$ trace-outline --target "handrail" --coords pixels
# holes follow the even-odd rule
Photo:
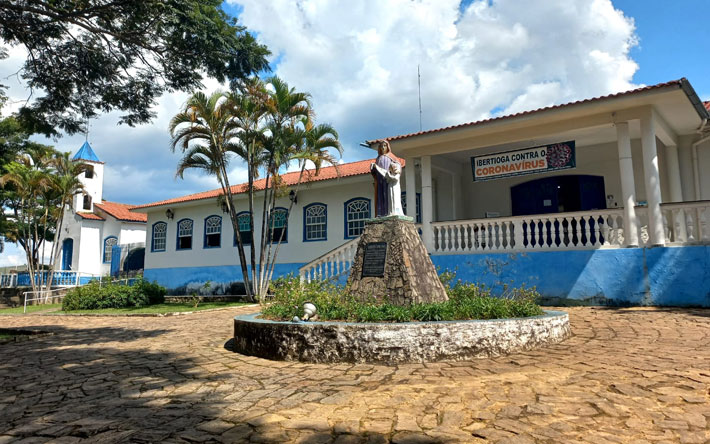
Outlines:
[[[299,268],[299,274],[302,282],[306,281],[309,282],[314,278],[332,278],[338,276],[348,270],[352,263],[359,238],[359,236],[327,252],[303,266]]]
[[[54,292],[65,291],[68,289],[64,288],[59,288],[61,289],[47,290],[31,291],[23,292],[24,302],[23,313],[26,313],[27,305],[28,300],[31,301],[40,301],[44,300],[45,303],[51,298],[58,297],[60,298],[66,296],[64,295],[51,296],[49,295]],[[36,298],[28,299],[28,294],[39,294],[40,296]],[[42,294],[46,294],[45,296],[41,296]]]
[[[504,216],[488,218],[470,219],[460,219],[456,220],[431,222],[431,226],[437,226],[465,222],[479,222],[483,223],[487,222],[506,221],[527,220],[533,218],[544,218],[565,217],[563,216],[573,217],[603,215],[618,215],[623,214],[623,209],[619,208],[614,208],[610,209],[590,210],[581,211],[557,213],[534,214],[518,216]]]

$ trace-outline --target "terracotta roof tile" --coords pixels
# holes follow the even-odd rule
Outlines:
[[[370,165],[375,159],[365,160],[338,165],[337,168],[333,166],[321,168],[317,176],[314,170],[306,170],[302,183],[309,183],[335,179],[339,177],[347,177],[361,175],[370,173]],[[193,201],[214,198],[222,194],[222,188],[207,191],[132,207],[132,209],[140,209]],[[299,172],[289,172],[280,176],[286,185],[294,185],[298,182]],[[231,186],[232,193],[237,194],[246,193],[247,189],[248,183]],[[256,190],[263,190],[265,185],[265,178],[255,181],[254,186]],[[404,159],[396,158],[404,167]]]
[[[705,107],[709,112],[710,110],[710,101],[707,101],[703,103]]]
[[[105,200],[100,203],[96,203],[95,206],[106,213],[121,221],[132,222],[147,222],[147,214],[136,213],[129,211],[136,206],[132,205],[105,201]]]
[[[606,99],[616,98],[675,85],[682,86],[686,79],[681,79],[639,88],[623,92],[571,102],[512,114],[471,122],[444,127],[436,129],[423,131],[391,137],[386,139],[392,141],[422,135],[435,133],[448,130],[474,126],[478,125],[532,114],[550,110],[563,108],[575,105],[593,102]],[[377,142],[379,140],[372,140],[367,143]],[[708,103],[705,103],[705,107],[710,111],[708,107]]]
[[[105,219],[98,215],[94,213],[80,212],[75,213],[83,219],[92,220],[99,220],[101,221],[105,220]]]

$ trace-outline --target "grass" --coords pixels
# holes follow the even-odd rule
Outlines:
[[[5,334],[0,333],[0,340],[2,340],[9,339],[14,337],[13,335]]]
[[[196,307],[191,303],[168,303],[156,304],[140,307],[116,308],[111,308],[88,310],[82,310],[60,311],[54,312],[53,314],[144,314],[158,314],[199,311],[218,308],[236,307],[250,304],[243,302],[202,302]]]
[[[32,313],[43,312],[53,310],[57,310],[61,308],[61,304],[40,304],[36,305],[27,305],[27,313]],[[19,306],[21,307],[7,308],[0,309],[0,314],[23,314],[23,306]]]
[[[157,314],[199,311],[218,308],[234,307],[248,305],[248,303],[240,302],[202,302],[196,307],[191,303],[165,303],[139,307],[98,309],[92,310],[83,310],[61,311],[61,304],[54,304],[32,305],[27,307],[27,313],[37,313],[50,312],[53,314]],[[23,314],[23,307],[0,309],[0,315],[5,314]]]
[[[459,282],[451,286],[441,277],[447,287],[448,301],[436,303],[415,304],[403,307],[375,301],[360,301],[348,295],[346,289],[323,282],[314,282],[302,285],[296,278],[278,280],[273,284],[274,301],[263,310],[263,318],[284,321],[303,314],[303,303],[310,302],[317,306],[319,320],[328,321],[371,322],[393,322],[467,320],[515,318],[543,315],[543,311],[535,302],[539,295],[534,288],[507,288],[503,296],[492,296],[490,289],[478,285]]]

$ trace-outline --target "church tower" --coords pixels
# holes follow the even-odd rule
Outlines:
[[[80,175],[79,178],[84,187],[84,192],[76,195],[74,203],[74,208],[76,212],[93,212],[94,207],[94,203],[101,203],[102,199],[103,182],[104,174],[104,163],[100,161],[98,157],[87,140],[71,160],[83,162],[91,168]]]

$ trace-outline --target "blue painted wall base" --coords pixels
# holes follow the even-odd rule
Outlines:
[[[565,251],[431,256],[433,263],[441,271],[455,271],[457,279],[484,284],[498,294],[504,293],[504,286],[535,286],[547,304],[592,305],[612,305],[695,306],[710,307],[710,246],[684,246],[680,247],[667,247]]]
[[[504,287],[535,286],[543,297],[543,302],[550,305],[607,305],[616,306],[639,305],[668,306],[695,306],[710,307],[710,246],[686,246],[682,247],[668,247],[539,252],[454,255],[435,255],[430,257],[439,271],[454,271],[458,279],[484,284],[498,294],[504,293]],[[165,286],[171,295],[208,294],[243,294],[242,275],[239,265],[238,266],[196,267],[145,269],[144,277]],[[276,264],[274,275],[278,277],[291,273],[297,275],[302,263]],[[345,284],[347,274],[340,276],[338,283]],[[209,290],[203,287],[208,280],[210,284]]]
[[[200,295],[244,295],[242,270],[240,266],[234,266],[190,267],[162,268],[148,269],[144,270],[144,278],[149,281],[155,281],[166,288],[169,295],[189,295],[193,293]],[[302,263],[290,263],[286,264],[276,264],[274,270],[274,278],[285,276],[291,273],[298,277],[299,268],[305,264]],[[209,281],[209,288],[205,288],[205,283]]]

